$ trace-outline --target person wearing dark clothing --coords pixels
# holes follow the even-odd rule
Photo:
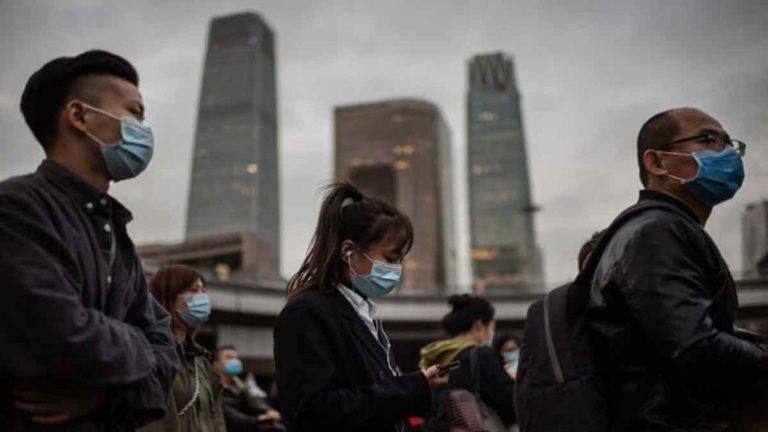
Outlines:
[[[504,368],[513,380],[516,378],[518,364],[519,362],[520,349],[522,344],[518,336],[517,336],[511,332],[503,332],[495,334],[492,347],[496,355],[502,361]]]
[[[22,96],[21,107],[25,120],[47,155],[36,172],[0,182],[0,271],[4,298],[0,305],[0,431],[129,431],[164,415],[169,389],[179,363],[169,325],[169,316],[149,294],[142,267],[125,227],[132,219],[131,213],[107,193],[110,181],[123,180],[139,174],[149,162],[152,152],[152,131],[141,125],[143,110],[136,71],[125,59],[103,51],[90,51],[73,58],[61,57],[48,63],[30,78]]]
[[[197,343],[195,338],[201,327],[208,319],[212,310],[212,304],[208,296],[203,276],[191,268],[181,265],[171,265],[159,269],[152,277],[149,282],[151,292],[154,297],[171,315],[171,328],[177,344],[177,351],[181,360],[181,366],[174,380],[165,417],[142,428],[139,432],[225,432],[226,429],[222,407],[222,395],[223,389],[217,372],[213,366],[210,352]]]
[[[736,408],[758,400],[767,411],[765,395],[768,372],[768,351],[762,338],[736,329],[734,322],[738,301],[735,287],[727,265],[704,226],[714,206],[732,197],[741,185],[744,175],[741,159],[745,145],[728,137],[719,122],[701,111],[685,108],[665,112],[655,116],[642,127],[638,140],[638,156],[644,189],[640,194],[640,201],[652,200],[663,208],[644,211],[626,223],[613,235],[601,257],[592,282],[592,290],[586,314],[606,384],[606,399],[613,431],[723,431],[739,414]]]
[[[275,432],[285,430],[280,421],[282,416],[266,402],[266,394],[259,388],[252,376],[245,383],[239,378],[243,373],[243,365],[238,356],[237,350],[232,346],[224,346],[217,349],[213,365],[219,374],[224,390],[222,397],[222,402],[226,424],[228,432],[270,431]]]
[[[471,356],[475,349],[478,363],[480,399],[497,414],[505,424],[510,425],[516,422],[514,407],[514,381],[504,369],[502,361],[491,346],[495,332],[494,308],[486,299],[468,294],[450,296],[448,300],[453,309],[443,318],[442,326],[451,339],[433,342],[421,350],[420,365],[433,364],[445,365],[456,360],[460,361],[459,367],[451,373],[447,389],[460,388],[473,392],[476,385],[472,372]],[[441,408],[441,401],[436,398],[427,422],[429,432],[448,431],[448,426],[443,416],[444,408]]]
[[[277,319],[274,335],[274,350],[278,392],[289,431],[346,431],[391,432],[402,430],[408,417],[426,413],[431,403],[431,387],[443,381],[436,366],[402,375],[395,365],[388,338],[376,313],[374,300],[397,288],[402,272],[402,261],[413,243],[413,231],[409,219],[394,207],[381,200],[365,197],[353,186],[347,183],[332,185],[323,203],[318,224],[310,251],[301,268],[288,284],[289,300]]]

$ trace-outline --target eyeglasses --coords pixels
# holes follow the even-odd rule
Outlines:
[[[713,150],[722,151],[728,148],[734,149],[740,156],[744,156],[746,148],[746,144],[743,142],[738,140],[732,139],[726,134],[705,133],[697,136],[683,138],[664,144],[668,146],[685,142],[694,141],[701,143]]]

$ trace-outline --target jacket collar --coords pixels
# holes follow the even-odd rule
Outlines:
[[[699,220],[694,212],[685,203],[670,195],[650,189],[644,189],[639,192],[639,202],[650,200],[661,201],[672,205],[680,210],[698,224],[699,224]]]
[[[336,310],[342,317],[350,322],[355,337],[361,342],[377,361],[380,367],[388,373],[391,373],[387,359],[388,353],[386,353],[380,342],[376,340],[357,314],[347,299],[335,288],[333,291],[328,294],[330,300]]]
[[[55,187],[74,199],[76,203],[89,212],[93,211],[101,206],[110,206],[114,221],[124,224],[129,223],[133,218],[131,212],[124,207],[121,203],[106,193],[102,192],[84,179],[75,173],[63,166],[49,159],[46,159],[38,166],[37,173],[44,177]]]

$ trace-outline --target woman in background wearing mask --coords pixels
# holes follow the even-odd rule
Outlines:
[[[162,268],[149,280],[150,289],[154,297],[172,316],[171,328],[177,343],[177,349],[180,359],[180,368],[174,380],[169,398],[169,402],[165,418],[142,428],[140,432],[222,432],[226,431],[221,402],[222,387],[219,376],[211,364],[211,354],[195,342],[195,336],[210,314],[212,307],[206,291],[204,279],[200,274],[185,266],[175,265]]]
[[[433,364],[445,365],[456,360],[460,361],[460,366],[451,373],[448,388],[460,388],[473,392],[477,384],[475,377],[479,378],[479,396],[483,403],[496,412],[501,420],[508,426],[517,421],[514,409],[514,381],[508,374],[491,346],[495,332],[494,307],[485,299],[474,295],[462,294],[449,297],[448,302],[453,308],[443,319],[442,326],[451,339],[433,342],[422,349],[420,365]],[[429,432],[447,430],[447,421],[444,417],[445,409],[440,407],[438,397],[427,422]],[[472,373],[472,362],[476,362],[476,377]]]
[[[516,379],[517,370],[519,359],[519,354],[521,345],[521,341],[517,336],[510,332],[503,332],[495,335],[493,346],[494,351],[499,358],[501,359],[505,369],[512,379]]]
[[[338,183],[330,187],[322,205],[318,223],[309,252],[297,274],[288,283],[288,302],[278,318],[274,333],[277,388],[288,431],[342,431],[391,432],[402,430],[406,418],[427,413],[431,402],[431,387],[445,380],[438,376],[439,369],[434,366],[412,373],[401,375],[394,364],[389,341],[376,314],[375,300],[395,290],[401,280],[403,259],[413,244],[413,230],[410,220],[393,206],[381,200],[365,197],[350,183]]]

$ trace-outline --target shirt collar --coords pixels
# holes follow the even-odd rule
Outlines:
[[[639,197],[639,201],[654,200],[668,203],[676,207],[682,211],[698,224],[699,220],[695,213],[684,203],[678,199],[670,195],[657,191],[648,189],[640,190]]]
[[[376,307],[375,303],[369,299],[365,298],[356,291],[347,287],[343,284],[339,284],[338,287],[339,290],[346,299],[351,303],[353,307],[356,311],[365,310],[372,317],[375,315]]]
[[[66,194],[70,196],[89,213],[102,206],[103,207],[110,207],[115,220],[127,225],[133,218],[131,212],[127,209],[117,200],[112,197],[108,194],[102,192],[84,179],[75,173],[63,166],[49,159],[45,159],[40,165],[37,170],[39,174],[50,180],[53,185],[63,190]]]

